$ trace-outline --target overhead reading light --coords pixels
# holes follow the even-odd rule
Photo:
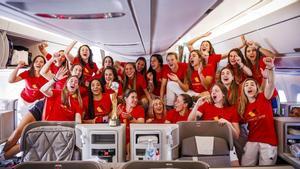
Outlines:
[[[107,19],[121,17],[125,15],[125,13],[119,12],[107,12],[109,13],[104,13],[86,14],[52,14],[40,13],[36,13],[35,15],[40,17],[54,19],[65,19],[69,20],[82,19]]]

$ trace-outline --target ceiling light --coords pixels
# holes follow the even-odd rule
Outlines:
[[[86,19],[107,19],[121,17],[125,15],[125,13],[119,12],[107,12],[109,13],[105,13],[87,14],[54,14],[40,13],[36,13],[35,15],[43,18],[56,19],[63,19],[70,20],[81,19],[79,20]]]
[[[207,38],[212,39],[237,28],[248,23],[264,16],[268,14],[278,10],[291,4],[297,1],[297,0],[274,0],[260,8],[253,10],[250,9],[236,18],[232,19],[232,21],[227,22],[218,27],[209,31],[213,32],[212,33],[212,34]]]

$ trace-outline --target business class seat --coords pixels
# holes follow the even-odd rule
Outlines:
[[[219,122],[213,121],[197,121],[193,122],[178,122],[179,128],[179,144],[180,142],[179,151],[179,160],[196,160],[206,162],[211,167],[231,167],[230,160],[230,151],[233,150],[233,140],[231,130],[228,125],[221,125],[217,123]],[[211,150],[206,149],[210,146]],[[203,142],[203,138],[206,142]],[[209,141],[207,141],[207,137]],[[198,144],[201,143],[201,145]]]
[[[172,168],[181,169],[207,169],[210,167],[206,163],[198,161],[130,161],[123,166],[122,169],[153,169],[155,168],[160,169],[164,169],[164,168],[168,169]]]
[[[66,161],[74,159],[75,139],[75,128],[74,130],[75,122],[45,122],[41,121],[39,122],[34,122],[27,125],[23,131],[21,138],[20,147],[23,154],[22,161],[26,162],[27,161]]]
[[[35,161],[31,162],[25,162],[20,164],[16,166],[16,169],[103,169],[100,164],[97,163],[92,161],[52,161],[48,162],[44,161],[37,162],[39,161]]]

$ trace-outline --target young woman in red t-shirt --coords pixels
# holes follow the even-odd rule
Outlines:
[[[266,66],[263,60],[264,58],[268,57],[275,58],[275,54],[271,52],[271,51],[260,46],[259,44],[252,41],[247,40],[247,42],[245,48],[245,56],[246,60],[249,64],[251,70],[253,74],[253,78],[260,84],[258,85],[262,85],[263,79],[263,77],[261,69],[264,70]]]
[[[146,107],[151,100],[151,96],[147,89],[147,84],[145,78],[140,74],[136,71],[134,63],[126,63],[125,68],[124,74],[123,89],[123,93],[128,89],[132,89],[136,90],[137,94],[137,95],[143,106],[144,107]]]
[[[174,109],[168,111],[167,114],[166,118],[165,123],[176,123],[180,121],[187,121],[189,115],[191,111],[190,108],[192,107],[193,103],[192,97],[187,94],[180,94],[177,98],[174,105]]]
[[[273,165],[276,163],[277,155],[277,145],[278,143],[274,125],[272,106],[270,100],[273,94],[274,90],[274,75],[273,71],[274,67],[274,59],[269,57],[264,59],[264,63],[266,64],[266,68],[264,71],[264,78],[266,78],[265,86],[262,93],[259,90],[259,84],[255,79],[251,78],[245,80],[242,85],[242,91],[239,107],[239,112],[244,121],[248,123],[248,131],[249,129],[248,141],[244,149],[245,152],[242,158],[242,166],[250,166],[257,165],[257,160],[259,165]]]
[[[81,123],[81,119],[83,111],[83,105],[79,89],[79,80],[77,76],[71,76],[68,78],[64,87],[62,90],[52,89],[52,87],[56,81],[63,79],[67,76],[68,69],[62,66],[58,71],[53,79],[48,82],[40,89],[42,93],[46,96],[45,109],[43,116],[43,120],[52,121],[75,121]]]
[[[116,92],[111,88],[113,83],[114,82],[118,83],[117,95],[119,99],[122,99],[123,95],[122,97],[123,90],[122,85],[119,81],[117,73],[114,67],[108,66],[103,70],[103,72],[100,80],[103,89],[103,93],[112,94]]]
[[[125,104],[119,104],[118,107],[117,113],[119,117],[120,122],[125,124],[126,126],[126,143],[127,151],[126,160],[129,160],[130,154],[130,144],[129,146],[130,140],[130,123],[144,123],[145,119],[145,115],[144,110],[142,106],[138,105],[138,98],[137,93],[135,90],[129,89],[125,91],[124,96],[124,100]]]
[[[152,102],[153,103],[149,106],[149,110],[148,114],[150,116],[147,118],[146,123],[165,123],[166,115],[166,110],[165,106],[163,102],[160,98],[161,97],[155,97]]]
[[[88,97],[85,97],[83,101],[85,110],[84,121],[84,123],[107,123],[109,119],[110,113],[112,109],[112,103],[110,98],[110,94],[106,93],[103,93],[103,90],[100,81],[97,79],[93,79],[90,83],[89,87],[88,88]]]
[[[114,66],[114,61],[112,57],[110,56],[105,56],[102,61],[102,67],[99,69],[98,70],[95,76],[93,77],[96,78],[101,78],[105,68],[109,66],[112,67]]]
[[[98,72],[98,68],[95,62],[93,62],[93,55],[92,51],[88,45],[83,45],[79,47],[77,54],[77,56],[75,57],[70,54],[70,52],[77,42],[78,41],[73,41],[65,50],[65,55],[68,61],[69,61],[71,65],[74,64],[80,64],[83,66],[83,70],[84,78],[85,83],[89,83],[90,80],[92,80],[92,76],[97,74],[96,73]]]
[[[29,70],[27,70],[23,72],[18,75],[17,74],[20,68],[22,68],[25,64],[25,63],[21,61],[18,65],[12,72],[9,77],[9,83],[14,83],[18,82],[22,80],[25,80],[25,87],[22,91],[21,93],[21,97],[24,101],[27,104],[35,102],[37,100],[44,98],[44,95],[39,91],[40,89],[47,81],[40,73],[41,68],[43,67],[46,62],[46,61],[44,57],[40,55],[37,55],[33,60],[31,65],[30,66]]]
[[[212,103],[206,102],[207,98],[203,97],[199,99],[198,100],[193,109],[189,117],[189,121],[196,120],[196,116],[201,117],[202,120],[215,120],[219,122],[221,124],[227,124],[230,128],[232,131],[234,139],[238,139],[240,134],[239,121],[239,117],[235,107],[230,105],[227,98],[227,90],[225,86],[221,84],[217,83],[215,84],[214,84],[211,90],[211,95]],[[239,166],[239,162],[237,157],[235,154],[235,150],[234,150],[230,152],[230,158],[232,167],[233,166]]]
[[[189,121],[196,120],[197,116],[204,120],[216,120],[220,123],[227,123],[232,130],[234,138],[238,138],[240,133],[239,126],[239,117],[237,112],[235,108],[230,105],[227,98],[227,90],[225,86],[221,84],[215,83],[217,84],[214,84],[211,90],[211,95],[212,103],[207,102],[205,97],[200,98],[194,106],[192,111],[189,117]]]
[[[208,66],[205,62],[201,55],[199,50],[193,50],[190,52],[189,61],[189,66],[187,72],[187,79],[188,85],[187,87],[192,90],[192,93],[187,93],[194,96],[198,96],[202,93],[209,90],[214,80],[215,73],[212,66],[208,64]]]
[[[221,83],[226,87],[227,91],[227,97],[230,105],[237,106],[237,104],[239,96],[239,85],[236,83],[234,75],[233,70],[227,67],[225,67],[221,69],[220,74],[220,83]]]
[[[241,84],[248,76],[252,76],[252,72],[248,66],[240,49],[236,48],[235,48],[231,50],[230,51],[228,55],[228,63],[227,67],[233,70],[234,75],[236,83],[239,84]]]
[[[52,80],[55,75],[58,71],[60,67],[64,67],[68,68],[69,66],[69,65],[65,57],[65,56],[58,52],[56,52],[52,57],[50,54],[50,58],[42,68],[41,71],[41,75],[49,81]],[[65,78],[55,82],[55,84],[53,86],[54,89],[62,90],[62,88],[63,88],[67,78]]]
[[[186,76],[188,64],[186,63],[182,63],[178,61],[178,57],[177,53],[171,52],[169,52],[166,57],[167,63],[168,63],[168,67],[166,69],[163,73],[163,77],[161,85],[160,96],[163,100],[165,95],[166,95],[166,105],[169,106],[173,106],[177,95],[181,94],[182,92],[183,91],[187,89],[187,83],[186,85],[187,80]]]
[[[146,79],[151,80],[150,82],[148,81],[148,85],[153,86],[153,91],[150,93],[152,93],[156,96],[160,96],[161,85],[163,77],[163,74],[166,69],[166,65],[163,65],[163,59],[161,55],[159,54],[152,54],[150,58],[150,66],[147,72],[151,74],[152,74],[153,78],[149,79],[148,78]]]

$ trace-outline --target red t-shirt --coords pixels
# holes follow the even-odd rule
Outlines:
[[[178,65],[178,69],[177,72],[173,72],[168,65],[163,73],[163,77],[164,79],[168,79],[168,76],[167,75],[172,73],[176,74],[179,79],[183,82],[185,77],[187,73],[188,64],[186,63],[180,63],[179,61]]]
[[[230,107],[219,108],[214,106],[213,104],[205,102],[205,103],[198,108],[198,111],[202,113],[203,114],[201,119],[206,120],[218,120],[222,118],[227,120],[228,121],[232,123],[239,123],[239,121],[240,119],[236,109],[234,106]]]
[[[220,61],[222,57],[222,55],[220,54],[213,54],[209,55],[208,59],[208,63],[206,63],[212,65],[214,73],[215,75],[217,68],[217,66]]]
[[[93,100],[94,106],[94,116],[97,117],[96,122],[97,123],[109,122],[108,121],[108,116],[112,109],[112,103],[109,94],[103,94],[101,99],[98,101]],[[85,117],[83,118],[87,119],[91,119],[90,115],[89,117],[88,108],[89,104],[88,103],[88,97],[85,97],[83,103],[84,103]]]
[[[144,78],[141,74],[137,73],[139,74],[136,74],[136,89],[135,89],[137,92],[138,98],[140,99],[144,94],[145,96],[144,89],[147,89],[147,84]],[[133,79],[129,79],[127,89],[134,89],[134,80]]]
[[[60,68],[54,65],[56,64],[52,63],[50,66],[49,70],[54,74],[56,74],[59,69]],[[48,53],[47,52],[46,59],[47,61],[51,59],[52,57],[52,55]]]
[[[270,144],[275,146],[278,144],[274,124],[273,114],[271,102],[265,98],[264,93],[259,93],[254,103],[250,103],[246,106],[245,111],[243,116],[245,121],[248,123],[249,134],[248,137],[248,141],[254,142],[258,142]]]
[[[258,67],[257,69],[256,65],[251,64],[251,66],[250,66],[253,76],[254,79],[261,85],[263,80],[263,76],[262,76],[260,68],[264,70],[266,66],[264,62],[263,63],[263,59],[266,57],[264,56],[262,57],[261,57],[259,61]]]
[[[190,89],[198,93],[200,93],[206,91],[208,90],[206,89],[205,88],[201,83],[201,80],[199,74],[198,75],[198,70],[194,70],[191,75],[191,82]],[[214,71],[212,66],[211,65],[207,65],[203,68],[202,73],[204,77],[208,76],[212,76],[210,77],[214,78]]]
[[[88,88],[85,86],[81,85],[80,87],[79,85],[79,89],[81,97],[82,98],[86,97],[88,94]]]
[[[163,65],[160,72],[156,72],[156,77],[157,87],[154,88],[153,94],[157,95],[155,96],[160,96],[160,90],[163,77],[164,72],[165,72],[168,67],[167,65]]]
[[[128,120],[123,118],[123,114],[127,114],[131,114],[132,117],[136,119],[143,118],[145,118],[145,115],[144,110],[142,106],[138,105],[135,107],[134,107],[132,111],[128,113],[126,112],[126,108],[125,105],[118,105],[118,109],[121,110],[122,110],[122,112],[119,116],[119,117],[121,123],[125,123],[126,125],[126,143],[127,145],[130,141],[130,123],[132,123]]]
[[[171,122],[172,123],[176,123],[180,121],[187,121],[188,117],[190,113],[190,110],[183,115],[185,116],[182,116],[174,109],[170,110],[167,112],[166,120]]]
[[[123,92],[122,93],[123,89],[122,85],[119,81],[118,83],[119,84],[118,91],[118,96],[122,96]],[[110,87],[109,89],[106,85],[105,88],[104,93],[111,94],[115,93],[114,92]]]
[[[95,62],[92,62],[93,66],[93,67],[92,69],[88,63],[84,64],[86,65],[82,65],[83,67],[83,69],[84,81],[90,81],[92,78],[94,73],[95,74],[96,74],[98,70],[98,68]],[[72,64],[80,64],[80,58],[78,57],[76,57],[73,62]]]
[[[242,84],[243,82],[247,77],[247,76],[241,68],[241,72],[239,74],[238,69],[240,69],[240,66],[238,64],[234,64],[236,65],[232,66],[232,68],[234,75],[235,80],[237,84]],[[229,63],[227,67],[230,68],[231,68],[229,65]]]
[[[70,103],[70,107],[68,107],[62,104],[61,99],[61,95],[62,91],[60,90],[53,89],[53,94],[51,97],[47,97],[46,99],[45,106],[46,104],[46,109],[43,115],[43,120],[50,121],[75,121],[75,115],[76,113],[80,113],[82,117],[83,112],[83,108],[81,108],[79,104],[77,95],[75,94],[69,96],[68,98]]]
[[[44,95],[40,92],[40,88],[46,83],[47,83],[47,81],[44,77],[40,75],[39,77],[31,77],[29,73],[29,70],[27,70],[19,74],[20,77],[25,80],[25,87],[22,91],[21,93],[21,97],[27,102],[31,103],[37,100],[44,98]]]
[[[54,89],[61,90],[63,89],[68,78],[66,78],[68,77],[64,78],[56,82],[55,82],[53,86],[54,86]]]

